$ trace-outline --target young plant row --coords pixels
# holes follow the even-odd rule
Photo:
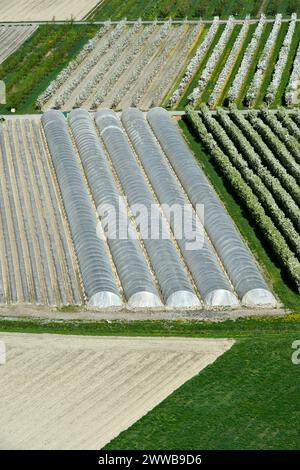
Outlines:
[[[212,123],[212,119],[218,124],[216,120],[206,112],[202,113],[201,118],[198,114],[192,107],[187,107],[188,118],[196,131],[207,150],[211,153],[217,165],[237,196],[249,213],[263,236],[270,246],[275,254],[278,261],[300,292],[300,263],[283,234],[286,234],[287,226],[283,219],[281,214],[277,217],[277,221],[275,224],[275,212],[276,203],[270,194],[266,195],[263,194],[263,187],[260,179],[248,166],[232,143],[223,133],[219,127]],[[219,136],[215,137],[210,131],[210,125],[214,135],[217,131]],[[222,148],[217,144],[222,140]],[[254,189],[257,184],[259,189]]]

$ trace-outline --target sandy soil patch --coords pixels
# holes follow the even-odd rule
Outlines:
[[[76,20],[79,20],[85,17],[97,4],[99,0],[18,0],[17,2],[13,2],[10,0],[1,0],[0,21],[46,21],[54,19],[59,20],[67,20],[72,18]]]
[[[99,449],[157,405],[171,393],[233,346],[234,341],[223,339],[148,338],[62,336],[58,335],[0,334],[0,340],[5,341],[7,362],[0,367],[0,449]]]

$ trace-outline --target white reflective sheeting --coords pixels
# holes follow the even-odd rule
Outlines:
[[[162,239],[161,234],[167,232],[166,226],[166,222],[157,206],[153,195],[145,180],[142,172],[137,162],[129,142],[122,128],[121,123],[116,115],[112,110],[106,109],[102,109],[96,113],[96,124],[102,136],[103,140],[130,206],[136,205],[140,205],[147,210],[148,215],[154,212],[156,220],[159,221],[158,226],[160,232],[158,238],[148,237],[142,237],[151,263],[160,287],[165,302],[167,302],[170,296],[178,291],[187,291],[194,295],[193,288],[182,263],[179,255],[171,239]],[[148,227],[151,232],[151,219],[147,218]],[[199,299],[197,304],[200,305]],[[106,132],[102,132],[105,128]]]
[[[248,306],[255,305],[259,306],[261,305],[274,306],[274,308],[277,304],[277,303],[275,298],[271,292],[265,289],[252,289],[245,294],[242,300],[242,302],[245,306],[250,305]]]
[[[195,307],[199,306],[199,300],[196,295],[190,292],[181,290],[175,292],[168,297],[167,302],[166,301],[167,306],[177,308],[184,308]]]
[[[113,301],[112,305],[116,305],[116,297],[119,298],[119,292],[106,249],[104,241],[99,239],[96,232],[96,214],[91,202],[79,164],[72,143],[64,116],[60,111],[50,110],[43,115],[42,121],[50,153],[52,158],[71,232],[77,256],[87,300],[95,306],[109,306],[109,301]],[[120,298],[118,304],[122,303]]]

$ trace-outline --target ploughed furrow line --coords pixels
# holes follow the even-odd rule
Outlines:
[[[0,404],[1,417],[3,424],[1,428],[1,448],[8,449],[16,448],[21,449],[43,448],[54,449],[99,449],[121,432],[125,430],[165,399],[169,395],[231,348],[234,342],[230,340],[206,340],[159,338],[91,338],[76,336],[61,337],[57,334],[42,339],[40,335],[23,335],[7,334],[3,337],[9,348],[12,356],[8,362],[5,374],[0,373],[0,383],[4,398]],[[22,364],[18,361],[21,354],[23,358]],[[75,366],[70,368],[70,362]]]
[[[5,291],[5,302],[10,302],[8,301],[17,302],[17,290],[14,267],[15,258],[13,260],[13,252],[16,253],[16,248],[11,246],[14,241],[10,236],[10,232],[12,229],[12,236],[14,236],[14,231],[12,228],[13,224],[9,205],[7,188],[5,186],[5,182],[2,176],[0,180],[0,204],[1,226],[1,232],[2,236],[0,237],[3,242],[1,252],[4,256],[1,256],[2,263],[6,265],[2,271],[6,273],[3,282],[6,287]],[[3,169],[0,174],[4,175]]]
[[[148,125],[141,111],[132,108],[123,112],[122,121],[154,189],[161,205],[169,209],[166,211],[181,210],[184,220],[180,232],[175,235],[182,254],[193,277],[196,285],[205,303],[212,306],[237,305],[238,301],[234,294],[228,278],[221,266],[212,246],[204,231],[200,218],[191,206],[188,206],[189,202],[174,176],[164,161],[164,156]],[[170,212],[165,214],[174,232],[178,227]]]
[[[111,268],[114,278],[115,284],[118,290],[119,295],[123,303],[124,301],[124,294],[123,287],[121,283],[117,269],[111,251],[105,231],[103,229],[102,224],[100,220],[97,206],[86,174],[83,168],[82,162],[74,135],[67,120],[67,125],[69,133],[75,156],[79,165],[84,182],[85,186],[87,190],[92,207],[93,207],[96,219],[96,232],[97,236],[103,241],[103,245],[109,265]]]
[[[0,128],[1,142],[1,150],[3,158],[1,160],[1,172],[6,182],[6,189],[9,200],[10,209],[13,219],[13,235],[15,236],[16,246],[16,254],[18,257],[18,266],[21,279],[21,284],[22,290],[19,292],[20,300],[26,303],[33,299],[32,292],[32,279],[27,277],[26,272],[25,257],[28,252],[26,254],[26,241],[24,244],[24,239],[22,236],[23,231],[22,222],[22,218],[20,215],[20,209],[18,206],[18,202],[16,192],[16,182],[14,178],[13,170],[11,168],[11,156],[9,155],[7,141],[7,136],[2,127]],[[31,296],[29,293],[31,290]]]

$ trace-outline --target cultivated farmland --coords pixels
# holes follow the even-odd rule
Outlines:
[[[294,98],[298,85],[299,74],[300,34],[300,27],[295,12],[288,21],[284,20],[281,14],[276,15],[274,21],[270,21],[262,14],[259,20],[254,22],[248,17],[240,24],[236,24],[234,17],[230,17],[224,26],[217,16],[206,30],[206,34],[202,36],[202,40],[190,61],[182,77],[164,104],[176,109],[188,103],[197,108],[202,103],[207,103],[211,109],[221,105],[226,106],[234,103],[240,107],[248,107],[253,108],[260,107],[264,102],[273,107],[279,104],[298,105],[298,101]]]
[[[121,21],[117,26],[106,23],[75,59],[58,76],[40,96],[37,102],[38,106],[44,109],[54,107],[64,110],[70,110],[74,107],[83,107],[89,110],[94,110],[100,107],[111,107],[117,109],[122,109],[134,105],[146,110],[152,106],[159,105],[173,82],[176,76],[184,67],[191,51],[196,42],[203,27],[201,24],[191,25],[184,22],[180,25],[172,25],[171,20],[162,24],[153,23],[144,25],[139,21],[129,26],[125,21]]]
[[[47,0],[18,0],[17,2],[13,2],[10,0],[1,0],[0,21],[3,22],[26,21],[39,21],[64,20],[76,19],[77,20],[84,18],[97,4],[97,0],[86,0],[82,1],[74,0],[55,0],[50,2]]]
[[[1,172],[0,195],[0,229],[1,233],[0,250],[2,254],[0,270],[0,303],[14,303],[51,305],[82,304],[82,298],[77,265],[74,252],[65,220],[57,186],[56,186],[43,142],[39,120],[13,119],[0,126],[0,166]]]
[[[0,66],[0,79],[6,83],[7,101],[6,106],[0,106],[0,112],[6,112],[13,108],[19,113],[36,112],[35,103],[37,98],[41,92],[61,70],[73,58],[89,39],[93,37],[98,29],[98,27],[91,25],[75,25],[71,23],[66,23],[62,25],[53,24],[41,25],[23,45],[13,54],[8,57]],[[0,51],[2,51],[2,44],[0,44]]]
[[[202,143],[213,157],[216,165],[242,205],[247,211],[251,219],[274,254],[284,272],[294,284],[298,291],[300,286],[300,239],[299,235],[300,205],[299,179],[300,175],[300,145],[298,128],[296,124],[298,113],[294,121],[293,116],[282,112],[277,116],[269,111],[264,111],[258,114],[254,111],[245,116],[238,111],[233,111],[228,115],[224,110],[219,110],[215,116],[210,113],[206,107],[202,107],[200,116],[192,108],[188,108],[189,118],[200,138]]]
[[[47,279],[44,269],[55,270],[66,259],[61,275],[68,280],[64,283],[57,270],[56,279],[60,286],[72,288],[73,297],[65,295],[64,301],[59,298],[56,303],[79,303],[79,290],[72,262],[72,247],[66,242],[67,228],[62,232],[60,241],[49,219],[42,223],[46,203],[59,217],[58,207],[62,208],[69,226],[80,273],[80,279],[88,305],[96,307],[116,307],[127,303],[129,307],[195,307],[205,306],[276,305],[275,301],[259,269],[217,196],[198,165],[168,112],[158,107],[149,112],[146,119],[142,112],[134,108],[123,111],[122,122],[112,110],[104,109],[95,114],[95,122],[84,109],[73,110],[67,121],[60,111],[50,110],[42,116],[42,129],[39,120],[9,120],[1,126],[2,159],[3,171],[7,178],[2,187],[2,223],[6,237],[3,241],[2,251],[8,255],[1,259],[2,285],[7,285],[2,297],[3,303],[19,301],[18,295],[10,296],[22,282],[23,250],[17,250],[18,243],[25,246],[44,261],[36,265],[41,272],[39,278]],[[32,218],[25,232],[30,239],[17,240],[18,228],[13,217],[15,205],[23,207],[20,200],[26,182],[31,184],[32,191],[23,195]],[[182,210],[187,203],[192,208],[188,215],[193,231],[193,239],[185,233],[176,236],[174,221],[166,207],[180,206]],[[159,238],[149,237],[142,229],[139,213],[131,209],[142,206],[159,222]],[[128,222],[127,238],[122,239],[119,230],[111,235],[105,210],[100,209],[108,206]],[[14,145],[18,147],[25,169],[16,175]],[[38,177],[43,165],[48,172],[43,177],[50,193],[44,193]],[[206,216],[202,222],[195,210],[198,204],[205,204]],[[195,237],[204,241],[200,248],[190,249],[189,244]],[[53,243],[64,242],[64,257]],[[17,179],[18,191],[9,189],[15,185],[10,177]],[[120,205],[120,196],[126,196],[127,200]],[[222,232],[215,220],[222,221]],[[63,231],[64,225],[61,221],[57,224]],[[43,299],[43,303],[51,303],[48,297]],[[31,276],[35,282],[37,274],[32,272]],[[58,188],[59,196],[52,195]],[[153,158],[147,158],[150,151]],[[31,237],[36,244],[32,246]]]
[[[16,51],[34,32],[38,26],[36,25],[24,25],[20,26],[0,26],[0,64],[8,57]]]
[[[231,348],[235,341],[223,339],[133,338],[86,337],[82,336],[1,334],[1,338],[7,345],[7,364],[0,367],[0,385],[2,392],[0,407],[0,449],[65,449],[100,449],[121,432],[125,430],[188,380]]]
[[[240,18],[250,13],[252,17],[257,17],[263,12],[269,16],[273,16],[277,13],[281,13],[285,15],[289,15],[295,11],[300,14],[300,6],[298,0],[232,0],[228,1],[220,0],[147,0],[147,2],[140,0],[130,0],[125,2],[121,0],[104,0],[91,15],[92,19],[104,20],[108,18],[119,20],[125,17],[131,20],[140,17],[151,20],[156,18],[167,19],[171,16],[172,18],[181,19],[187,17],[190,19],[200,19],[198,18],[212,19],[216,14],[225,18],[232,14]]]

